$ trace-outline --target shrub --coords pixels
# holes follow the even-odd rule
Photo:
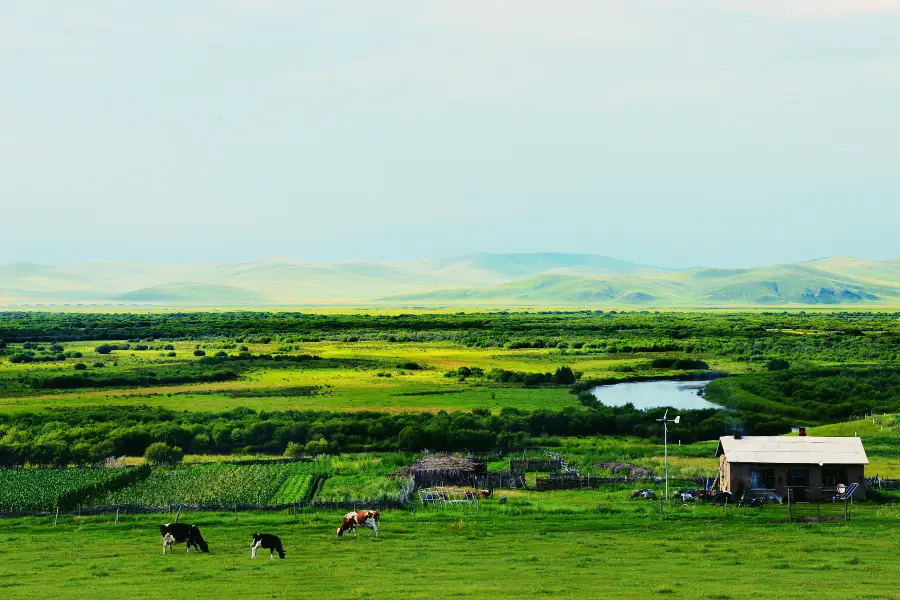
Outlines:
[[[321,440],[313,440],[307,443],[305,448],[307,454],[315,456],[315,455],[324,454],[328,452],[328,442],[325,440],[319,439]]]
[[[92,366],[95,368],[104,368],[105,366],[106,365],[102,362],[99,361],[95,362],[94,362]]]
[[[95,348],[95,352],[102,355],[109,354],[115,349],[116,349],[113,345],[109,344],[101,344]]]
[[[29,363],[34,361],[33,355],[25,353],[17,353],[9,357],[9,362],[14,363]]]
[[[166,344],[163,348],[163,350],[169,351],[173,351],[175,349],[173,344]]]
[[[302,444],[295,442],[289,442],[286,447],[284,452],[284,456],[294,458],[299,458],[304,455],[305,451],[304,447]]]
[[[173,357],[177,356],[176,352],[172,351],[169,352],[165,355],[169,357]]]
[[[403,370],[407,370],[412,371],[421,370],[424,368],[416,362],[403,362],[399,364],[398,363],[397,368]]]
[[[218,351],[213,355],[216,357],[226,357],[229,355],[224,351]]]
[[[156,465],[173,465],[179,463],[183,459],[184,454],[181,448],[177,446],[170,446],[162,442],[156,442],[149,445],[144,453],[144,457],[147,462]]]
[[[577,397],[580,403],[585,406],[592,407],[596,408],[598,404],[597,398],[592,393],[587,391],[584,391],[579,393]]]
[[[197,349],[193,351],[193,355],[197,357],[201,357],[206,356],[206,355],[205,351],[198,349]]]
[[[790,364],[787,360],[781,359],[772,359],[767,362],[766,367],[767,371],[777,371],[786,370],[790,368]]]
[[[87,370],[87,365],[81,362],[79,362],[74,365],[74,369],[77,370],[81,371],[83,370]]]

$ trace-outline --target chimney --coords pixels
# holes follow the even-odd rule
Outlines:
[[[798,435],[802,437],[804,437],[807,435],[806,432],[806,427],[799,427],[798,430]]]

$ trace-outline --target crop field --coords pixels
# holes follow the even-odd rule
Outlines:
[[[57,507],[70,508],[78,501],[97,495],[107,488],[123,482],[130,475],[127,469],[0,469],[0,509],[28,511],[50,511]]]
[[[238,465],[220,464],[172,468],[155,468],[149,477],[132,485],[110,492],[94,502],[99,505],[110,504],[137,504],[149,506],[159,506],[171,504],[219,505],[238,504],[285,504],[306,500],[319,473],[314,465],[307,463],[277,463],[273,464]]]

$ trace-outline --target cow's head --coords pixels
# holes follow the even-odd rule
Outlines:
[[[200,548],[202,552],[207,553],[209,553],[209,549],[208,544],[204,541],[201,540],[197,542],[197,544]]]
[[[353,524],[353,520],[349,517],[345,517],[342,521],[341,525],[337,529],[336,533],[337,537],[342,537],[343,533],[351,528]]]

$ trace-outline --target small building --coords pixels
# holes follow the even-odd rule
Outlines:
[[[860,483],[852,497],[864,499],[864,467],[869,463],[860,438],[854,437],[808,437],[802,429],[800,435],[794,437],[772,436],[724,436],[720,438],[717,452],[720,462],[721,489],[739,497],[752,491],[769,490],[785,499],[790,488],[792,500],[799,502],[829,499],[836,495],[838,484]]]

